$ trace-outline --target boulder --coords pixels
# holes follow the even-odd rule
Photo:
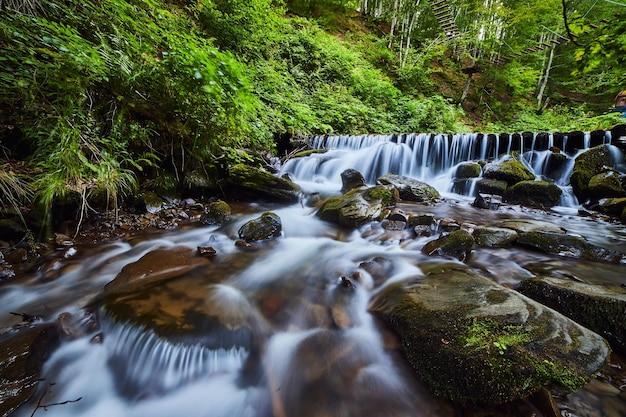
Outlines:
[[[105,285],[105,293],[109,294],[134,292],[176,277],[180,276],[194,269],[208,264],[210,261],[203,257],[198,256],[193,249],[185,246],[178,246],[178,247],[158,249],[149,252],[136,261],[123,267],[119,274],[110,282]]]
[[[363,176],[359,171],[352,169],[345,169],[341,174],[342,183],[342,187],[341,192],[345,193],[353,189],[362,187],[366,186],[365,180]]]
[[[229,204],[221,200],[209,203],[204,214],[201,217],[201,222],[206,225],[223,224],[229,221],[231,216],[231,208]]]
[[[503,196],[508,186],[507,182],[502,180],[494,179],[482,178],[477,181],[476,188],[478,193],[498,195]]]
[[[590,198],[589,191],[589,184],[591,179],[604,167],[614,167],[616,162],[609,145],[601,145],[590,149],[582,153],[575,158],[572,174],[570,177],[570,182],[573,192],[580,201],[585,201]]]
[[[601,199],[598,203],[598,210],[604,213],[619,216],[626,208],[626,196],[621,198],[609,198]]]
[[[16,332],[9,332],[2,335],[0,339],[0,390],[0,415],[8,416],[21,405],[28,401],[36,392],[37,385],[41,380],[41,369],[44,363],[59,345],[61,332],[57,324],[39,324],[31,327],[23,328]]]
[[[477,245],[487,247],[506,247],[511,245],[518,237],[518,233],[514,230],[506,228],[491,227],[485,226],[479,226],[474,229],[473,236]]]
[[[525,232],[520,234],[517,240],[517,244],[524,246],[533,248],[544,252],[572,258],[601,262],[618,263],[624,258],[624,254],[620,252],[595,245],[587,241],[582,237],[559,233],[537,232]]]
[[[606,338],[615,350],[626,353],[626,323],[624,316],[626,309],[626,289],[619,286],[605,286],[595,285],[563,278],[541,276],[521,281],[518,291],[543,304],[560,312],[575,321]]]
[[[383,212],[383,209],[394,204],[393,191],[381,186],[374,187],[354,189],[341,196],[333,197],[325,201],[317,212],[317,214],[321,219],[352,228],[360,226],[370,221],[379,220]]]
[[[512,158],[501,161],[498,161],[489,163],[484,167],[483,174],[485,178],[505,181],[510,186],[521,181],[530,180],[534,180],[535,176],[523,163],[516,159]]]
[[[481,173],[481,165],[477,162],[463,162],[458,165],[455,171],[454,178],[458,179],[462,179],[475,178],[479,177]]]
[[[502,196],[493,194],[487,194],[479,193],[476,197],[472,205],[478,208],[492,210],[498,210],[502,202]]]
[[[436,218],[433,214],[429,213],[410,213],[408,219],[408,225],[412,227],[417,226],[433,226],[436,222]]]
[[[422,253],[430,256],[434,255],[445,256],[450,256],[462,261],[465,260],[470,253],[475,241],[471,234],[464,230],[457,230],[448,234],[443,234],[437,239],[428,242],[422,249]]]
[[[609,346],[602,337],[571,320],[561,314],[456,263],[447,266],[437,262],[429,272],[427,265],[422,265],[425,274],[388,287],[375,296],[369,309],[394,329],[402,339],[407,359],[421,378],[436,395],[463,403],[498,404],[526,397],[544,387],[563,393],[581,388],[604,365],[610,352]]]
[[[425,183],[413,178],[391,174],[387,174],[377,179],[377,184],[386,186],[390,186],[396,189],[399,193],[399,197],[403,200],[419,202],[429,202],[440,198],[439,192],[433,187]]]
[[[282,223],[279,216],[272,212],[264,212],[259,217],[249,221],[242,225],[238,231],[238,236],[242,239],[248,242],[251,241],[255,241],[268,240],[280,236],[282,232]]]
[[[247,199],[265,199],[278,202],[287,203],[293,203],[299,201],[299,197],[300,187],[292,182],[288,180],[278,177],[264,170],[242,164],[237,164],[230,168],[228,178],[228,185],[232,187],[237,197]]]
[[[622,187],[619,174],[614,171],[607,171],[595,175],[589,180],[587,194],[592,199],[598,199],[614,197],[624,197],[626,193]]]
[[[513,204],[520,204],[525,206],[538,207],[551,207],[559,203],[562,191],[555,183],[544,181],[527,180],[529,181],[520,181],[507,189],[504,196],[504,201]]]
[[[535,232],[558,233],[562,234],[566,233],[567,230],[555,224],[549,222],[530,219],[509,219],[501,221],[496,225],[500,227],[512,229],[519,233],[528,232]]]

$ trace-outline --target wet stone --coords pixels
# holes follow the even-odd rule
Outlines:
[[[274,213],[270,212],[265,212],[259,217],[249,221],[243,225],[241,227],[238,232],[240,238],[246,241],[258,241],[271,239],[280,236],[282,232],[282,225],[280,217]]]

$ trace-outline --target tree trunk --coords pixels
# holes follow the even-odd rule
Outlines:
[[[554,54],[554,46],[550,50],[550,54],[543,79],[537,98],[537,107],[538,111],[541,111],[542,107],[543,96],[548,82]]]

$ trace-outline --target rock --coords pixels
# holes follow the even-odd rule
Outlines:
[[[572,258],[601,262],[618,263],[623,259],[624,253],[594,245],[588,242],[582,237],[558,233],[538,232],[522,232],[517,239],[517,244],[537,249],[544,252]]]
[[[530,180],[534,180],[535,176],[529,169],[525,167],[523,163],[513,158],[512,158],[501,161],[489,163],[484,167],[483,176],[488,179],[504,181],[510,186],[521,181]],[[485,191],[479,190],[480,193]]]
[[[353,189],[362,187],[366,186],[365,180],[363,176],[359,171],[352,169],[346,169],[341,173],[342,185],[341,192],[345,193]]]
[[[182,246],[171,248],[159,249],[149,252],[133,263],[124,266],[118,275],[112,281],[105,285],[105,293],[108,294],[134,292],[184,274],[200,266],[206,265],[210,262],[204,257],[195,256],[194,251],[190,248]]]
[[[407,228],[408,221],[408,217],[404,211],[397,208],[393,208],[387,216],[381,223],[382,227],[387,230],[403,230]]]
[[[217,252],[213,247],[209,246],[198,246],[197,248],[199,256],[200,255],[206,257],[212,257],[217,254]]]
[[[437,239],[429,242],[422,248],[422,253],[430,256],[434,255],[445,256],[450,256],[458,259],[462,261],[465,260],[470,253],[475,241],[471,234],[464,230],[458,230],[448,234],[444,234]]]
[[[11,265],[4,262],[0,262],[0,283],[10,280],[16,276],[15,271]]]
[[[575,158],[572,174],[570,177],[570,182],[573,191],[579,201],[585,201],[590,197],[589,192],[589,184],[591,179],[605,166],[614,167],[616,162],[609,145],[601,145],[590,149],[582,153]]]
[[[519,233],[528,232],[537,232],[556,233],[565,234],[566,230],[558,225],[548,222],[529,219],[510,219],[499,222],[497,226],[512,229]]]
[[[40,324],[32,327],[23,328],[18,331],[2,334],[0,341],[0,397],[0,415],[7,416],[31,398],[35,394],[37,385],[41,380],[41,369],[43,365],[60,343],[60,330],[56,324]]]
[[[427,213],[417,213],[419,214],[410,213],[408,219],[408,225],[412,227],[421,225],[428,226],[434,225],[436,222],[436,218],[433,214]]]
[[[432,235],[433,234],[433,230],[431,226],[423,225],[418,225],[413,228],[414,234],[418,237],[428,237]]]
[[[229,204],[221,200],[209,203],[207,207],[205,212],[201,217],[201,222],[206,225],[220,224],[225,224],[230,220],[231,216],[231,208]]]
[[[607,171],[593,176],[588,183],[587,196],[592,199],[597,199],[615,197],[624,197],[626,193],[622,187],[621,181],[618,173],[614,171]]]
[[[229,169],[228,184],[234,189],[235,193],[239,198],[254,199],[263,198],[272,201],[287,203],[294,203],[299,201],[299,197],[300,187],[292,182],[278,177],[264,170],[242,164],[237,164]]]
[[[523,294],[547,306],[556,310],[575,321],[606,338],[615,350],[626,353],[626,322],[623,317],[626,310],[626,289],[618,286],[607,286],[593,285],[564,278],[540,276],[522,281],[518,289]]]
[[[601,199],[598,203],[598,209],[604,213],[615,215],[619,216],[626,208],[626,196],[621,198],[609,198]]]
[[[150,191],[144,191],[138,196],[141,205],[145,207],[145,210],[149,213],[155,214],[159,212],[164,208],[168,206],[168,203],[154,192]]]
[[[403,200],[419,202],[430,202],[439,198],[440,198],[440,194],[434,187],[413,178],[391,174],[387,174],[377,179],[377,184],[394,187],[398,191],[399,197]]]
[[[352,228],[360,226],[368,222],[380,219],[383,209],[394,204],[394,200],[392,191],[382,186],[376,186],[363,189],[354,189],[341,196],[331,198],[325,201],[317,212],[317,214],[321,219]]]
[[[544,386],[559,392],[573,391],[585,385],[593,374],[603,366],[610,352],[608,345],[602,337],[549,308],[455,263],[445,267],[438,263],[431,273],[425,268],[425,274],[388,287],[377,295],[370,305],[370,310],[391,326],[401,336],[407,359],[421,378],[436,395],[463,403],[498,404],[526,397]]]
[[[439,220],[438,224],[438,228],[443,231],[448,232],[450,232],[458,230],[462,227],[460,225],[455,219],[449,218],[443,218]]]
[[[545,181],[540,181],[531,180],[527,181],[521,181],[506,189],[504,197],[504,201],[511,204],[519,204],[532,207],[551,207],[559,203],[562,191],[556,184]]]
[[[249,221],[240,227],[238,231],[238,236],[242,239],[248,242],[251,241],[255,241],[268,240],[280,236],[282,232],[282,224],[279,216],[272,212],[266,212],[261,214],[258,218]]]
[[[494,210],[498,210],[502,202],[502,196],[493,194],[489,194],[479,193],[473,202],[473,206],[483,209]]]
[[[11,264],[17,264],[25,262],[28,258],[28,253],[26,249],[22,248],[17,248],[6,254],[5,257],[6,262],[10,263]]]
[[[457,167],[454,176],[454,178],[458,179],[462,179],[475,178],[479,177],[481,173],[481,165],[476,162],[464,162],[457,165]]]
[[[507,182],[502,180],[484,178],[480,178],[476,184],[476,189],[478,193],[498,195],[503,196],[508,186]]]
[[[477,245],[487,247],[506,247],[511,245],[518,237],[518,233],[514,230],[506,228],[491,227],[485,226],[479,226],[474,229],[473,236]]]

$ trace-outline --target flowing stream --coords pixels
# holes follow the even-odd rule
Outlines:
[[[313,208],[300,203],[288,207],[257,204],[234,208],[235,217],[223,227],[194,225],[179,230],[131,236],[123,240],[86,247],[56,266],[54,273],[39,271],[0,286],[0,327],[9,328],[17,319],[8,312],[25,312],[53,322],[60,313],[70,313],[81,334],[63,341],[45,365],[38,392],[32,400],[15,412],[14,416],[105,417],[189,417],[424,416],[548,416],[535,404],[525,400],[492,409],[488,414],[432,397],[404,360],[396,337],[367,311],[368,301],[384,285],[423,273],[419,265],[434,261],[419,251],[431,237],[412,237],[401,231],[390,233],[374,223],[349,232],[317,219]],[[514,143],[480,141],[471,135],[455,135],[451,142],[443,136],[382,136],[316,138],[316,146],[330,148],[328,152],[290,160],[284,167],[308,194],[338,195],[341,187],[340,173],[348,167],[361,171],[369,184],[388,171],[414,177],[434,185],[446,198],[439,206],[423,206],[419,210],[469,223],[488,224],[507,218],[528,218],[552,222],[599,245],[626,252],[626,228],[622,225],[577,215],[575,198],[564,199],[562,207],[547,212],[506,205],[496,212],[471,207],[472,195],[453,193],[454,166],[467,160],[499,158],[503,154],[519,151],[538,177],[548,177],[567,190],[567,166],[553,172],[546,168],[550,150],[520,147]],[[511,287],[543,268],[592,282],[624,283],[625,266],[581,262],[513,247],[506,249],[476,249],[466,263],[495,281]],[[127,266],[155,249],[210,246],[218,253],[207,263],[138,296],[112,302],[101,299],[104,287]],[[556,400],[563,416],[614,417],[626,415],[626,395],[606,378]],[[248,252],[235,246],[239,227],[265,210],[272,210],[282,219],[283,235]],[[182,333],[157,321],[141,322],[125,309],[132,303],[168,313],[164,317],[176,317],[180,329],[191,327],[202,331]],[[363,266],[370,261],[383,265],[384,273],[378,275]],[[180,306],[191,306],[210,313],[200,316]],[[613,368],[621,370],[621,357],[613,356]],[[87,326],[97,315],[99,328]],[[355,287],[346,292],[346,276]],[[211,315],[221,317],[217,323],[205,319]],[[566,154],[571,161],[576,153]]]

